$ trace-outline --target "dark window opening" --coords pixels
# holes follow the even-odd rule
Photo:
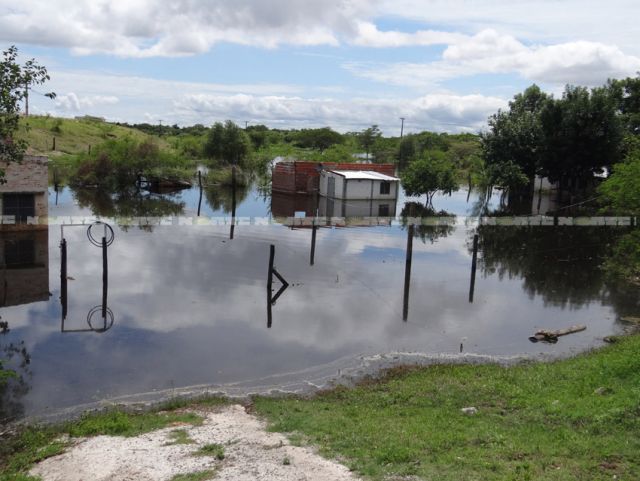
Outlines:
[[[389,205],[387,204],[380,204],[378,207],[378,217],[388,217],[389,215]]]
[[[34,194],[12,194],[8,193],[3,195],[2,202],[2,212],[3,216],[15,216],[15,223],[26,223],[28,217],[35,217],[35,198]]]
[[[390,194],[390,189],[391,183],[389,182],[384,181],[380,183],[380,194]]]
[[[21,240],[6,240],[4,247],[5,259],[5,264],[7,268],[13,268],[33,266],[35,265],[35,243],[33,239],[23,239]]]

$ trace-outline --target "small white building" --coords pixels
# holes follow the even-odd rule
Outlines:
[[[320,195],[329,198],[347,200],[389,200],[396,199],[398,195],[399,178],[373,171],[339,170],[321,171],[319,190]]]

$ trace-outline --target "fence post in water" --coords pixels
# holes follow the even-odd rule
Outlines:
[[[409,296],[411,273],[412,253],[413,239],[415,226],[412,224],[408,226],[407,243],[406,255],[405,274],[404,287],[403,306],[403,321],[407,322],[408,316],[408,310]]]
[[[68,280],[67,275],[67,244],[66,239],[63,238],[60,245],[61,251],[61,267],[60,271],[61,291],[62,319],[62,323],[61,330],[64,331],[64,323],[67,316],[67,284]]]
[[[108,268],[107,245],[106,232],[104,237],[102,239],[102,246],[103,268],[103,285],[102,308],[102,317],[106,323],[107,313],[107,304],[108,282]]]
[[[469,302],[473,303],[474,296],[475,282],[476,275],[477,259],[478,243],[479,237],[476,233],[473,240],[473,251],[472,258],[471,275],[469,295]]]
[[[200,216],[202,199],[203,192],[202,189],[202,181],[201,172],[202,171],[198,170],[199,194],[199,199],[197,213],[198,218]]]

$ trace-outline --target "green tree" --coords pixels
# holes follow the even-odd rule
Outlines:
[[[640,74],[635,78],[630,77],[620,80],[609,80],[607,87],[615,100],[624,126],[629,133],[636,135],[640,135]]]
[[[437,191],[449,192],[457,190],[458,186],[455,175],[456,174],[454,166],[446,159],[446,155],[438,151],[426,154],[426,155],[410,164],[401,175],[402,185],[407,195],[411,196],[428,195],[424,206],[431,206],[433,197]]]
[[[215,123],[209,132],[205,146],[205,155],[210,158],[235,164],[241,164],[249,154],[251,150],[251,142],[246,132],[230,120],[227,120],[224,125],[219,122]]]
[[[19,125],[21,103],[28,100],[28,91],[31,86],[44,84],[50,78],[45,67],[41,66],[33,59],[28,60],[22,66],[18,62],[18,50],[14,45],[3,52],[0,64],[0,161],[21,161],[27,146],[26,141],[15,139],[14,135]],[[47,93],[46,97],[55,98],[55,93]],[[0,182],[4,177],[4,173],[0,170]]]
[[[261,125],[253,125],[246,128],[245,130],[251,141],[254,150],[258,150],[266,145],[268,140],[268,133],[269,129],[264,125],[260,124]]]
[[[625,215],[640,215],[640,149],[629,153],[623,162],[614,165],[612,173],[607,180],[600,185],[599,190],[608,208],[612,209],[615,213]]]
[[[343,136],[337,132],[328,127],[313,129],[304,129],[296,133],[295,138],[295,143],[298,147],[316,149],[321,152],[334,145],[343,143]]]
[[[604,167],[609,167],[620,159],[623,134],[622,123],[617,111],[617,102],[606,87],[589,90],[583,87],[567,86],[561,99],[552,99],[546,102],[540,113],[540,121],[542,132],[542,158],[539,170],[553,181],[559,181],[561,189],[567,188],[571,190],[588,186],[596,173],[601,173]]]
[[[518,189],[524,186],[532,186],[536,174],[540,171],[544,158],[544,145],[543,132],[539,114],[550,99],[537,85],[532,85],[521,94],[516,95],[510,103],[508,111],[499,111],[488,119],[489,131],[481,135],[482,151],[490,178],[488,179],[491,184],[514,189]],[[509,176],[499,175],[506,167],[511,171]],[[522,179],[528,179],[523,186]]]
[[[403,137],[399,143],[398,152],[398,159],[400,168],[403,168],[413,160],[414,160],[416,153],[416,148],[415,135],[410,134]]]
[[[371,150],[376,140],[383,135],[377,125],[372,125],[372,126],[362,131],[358,134],[358,138],[360,146],[365,149],[366,159],[368,160]]]

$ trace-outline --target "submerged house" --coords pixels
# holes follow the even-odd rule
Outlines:
[[[272,212],[274,216],[299,218],[318,216],[332,218],[394,217],[396,213],[396,203],[399,191],[399,179],[394,176],[395,168],[394,164],[321,163],[304,161],[296,162],[285,161],[275,164],[272,179]]]
[[[398,192],[398,187],[399,179],[393,176],[369,170],[360,170],[356,171],[348,170],[332,170],[330,171],[322,171],[320,178],[319,192],[321,196],[337,199],[350,200],[383,200],[396,199]]]
[[[366,170],[353,171],[337,170],[321,172],[319,190],[321,199],[319,212],[321,216],[334,217],[392,217],[396,215],[396,201],[398,196],[399,178],[378,172]]]
[[[37,156],[25,155],[21,162],[10,162],[0,161],[0,170],[4,171],[5,182],[0,185],[0,208],[2,228],[19,228],[26,225],[32,225],[47,228],[44,224],[39,221],[40,218],[46,218],[48,214],[48,158],[44,156]]]

